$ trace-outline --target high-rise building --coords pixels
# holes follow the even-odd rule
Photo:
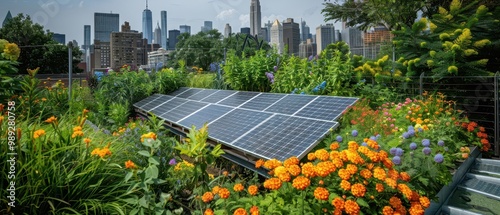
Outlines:
[[[98,40],[102,42],[110,42],[110,38],[111,32],[119,32],[119,14],[105,13],[95,13],[94,16],[94,40]]]
[[[306,42],[307,40],[307,39],[311,38],[310,29],[308,25],[307,26],[306,21],[302,20],[300,25],[301,27],[301,41]]]
[[[175,50],[178,39],[178,36],[181,34],[179,30],[169,30],[168,43],[168,49],[171,50]]]
[[[260,39],[262,39],[262,40],[267,42],[269,40],[268,35],[268,31],[267,31],[268,29],[264,27],[265,28],[261,28],[261,34],[262,32]]]
[[[8,21],[12,19],[12,16],[10,10],[9,10],[4,20],[3,19],[2,27],[5,26],[5,25]]]
[[[167,11],[161,11],[161,47],[166,50],[167,48],[168,50],[167,41],[168,36],[167,21]]]
[[[157,23],[157,27],[154,32],[154,38],[152,43],[159,44],[159,45],[162,44],[161,33],[161,29],[159,23]]]
[[[378,56],[380,52],[381,47],[386,43],[391,41],[392,35],[390,31],[384,26],[378,26],[368,31],[365,31],[363,35],[363,56],[368,59],[376,59]]]
[[[204,21],[204,26],[201,27],[201,31],[206,33],[207,32],[211,30],[212,30],[212,21]]]
[[[180,25],[179,28],[181,34],[186,33],[191,34],[191,26],[185,25]]]
[[[328,45],[335,42],[335,32],[334,25],[330,23],[329,23],[325,25],[321,25],[316,28],[316,39],[317,49],[318,53],[321,53],[327,46]]]
[[[142,17],[142,24],[143,38],[147,39],[149,44],[152,44],[153,36],[153,29],[152,18],[152,14],[151,10],[148,9],[148,1],[146,0],[146,8],[143,12]]]
[[[341,35],[340,30],[335,30],[335,42],[341,41],[342,39],[341,40]]]
[[[240,33],[242,34],[246,34],[250,35],[251,33],[251,31],[249,27],[243,27],[241,28],[240,29]]]
[[[128,22],[125,22],[122,26],[122,32],[111,32],[110,53],[110,67],[116,71],[124,65],[128,65],[133,68],[137,68],[138,66],[147,64],[147,44],[141,33],[136,32],[132,31]]]
[[[272,47],[277,49],[278,53],[280,53],[280,55],[283,51],[283,27],[277,19],[273,22],[270,33],[271,37],[270,38],[270,44]]]
[[[307,58],[311,56],[315,56],[317,53],[317,45],[314,43],[313,42],[310,38],[305,41],[307,42],[301,42],[301,44],[299,46],[299,57],[306,58]]]
[[[65,44],[65,34],[53,33],[52,37],[54,41],[55,41],[61,44]]]
[[[299,52],[300,36],[300,29],[299,24],[294,22],[293,18],[287,18],[283,23],[283,42],[286,47],[288,47],[288,53],[291,54],[298,56]]]
[[[266,38],[267,36],[267,42],[270,42],[271,34],[271,28],[273,24],[272,22],[268,20],[268,22],[264,24],[265,28],[267,29],[267,33]]]
[[[84,25],[84,43],[82,47],[82,49],[85,51],[83,52],[87,52],[87,49],[89,49],[91,44],[91,26],[89,25]]]
[[[224,37],[227,38],[231,35],[232,31],[232,29],[230,25],[228,24],[230,23],[226,23],[224,30]]]
[[[93,51],[92,69],[97,68],[107,68],[111,66],[110,53],[110,42],[103,42],[99,40],[94,40]],[[111,39],[111,34],[110,37]]]
[[[350,48],[351,53],[357,55],[363,55],[363,40],[362,38],[363,32],[358,29],[354,27],[350,27],[343,29],[341,33],[342,40],[348,44]]]
[[[260,36],[261,24],[261,8],[259,0],[251,0],[250,11],[250,34],[253,36]]]

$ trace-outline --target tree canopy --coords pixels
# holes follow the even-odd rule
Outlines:
[[[32,21],[30,17],[22,14],[19,14],[7,22],[5,24],[0,30],[0,39],[5,39],[18,45],[21,49],[19,60],[18,58],[19,66],[18,64],[19,73],[26,74],[28,69],[40,68],[39,74],[58,73],[68,73],[68,49],[66,45],[55,42],[52,37],[53,33],[49,31],[44,31],[44,27]],[[73,60],[73,71],[77,72],[81,71],[77,66],[80,61],[78,57],[82,54],[79,49],[75,48],[73,51],[73,56],[75,56]]]

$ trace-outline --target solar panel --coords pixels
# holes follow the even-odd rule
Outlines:
[[[134,104],[132,105],[138,108],[142,107],[144,105],[160,97],[162,95],[158,94],[154,94],[154,95],[148,97],[142,100],[137,102]]]
[[[265,109],[282,98],[286,96],[286,94],[272,94],[262,93],[257,96],[251,100],[241,106],[240,108],[245,108],[255,110],[259,110],[261,111]]]
[[[215,93],[201,100],[201,101],[211,103],[216,103],[229,96],[235,93],[236,93],[236,91],[220,90]]]
[[[300,159],[307,153],[333,128],[337,126],[338,122],[333,122],[321,121],[290,116],[280,115],[274,115],[274,116],[232,143],[235,146],[262,158],[267,159],[271,159],[275,158],[282,161],[292,156],[296,156]]]
[[[155,108],[151,110],[151,112],[158,116],[159,116],[175,108],[188,101],[188,100],[180,98],[174,97],[173,98],[163,103]]]
[[[189,97],[187,97],[187,99],[199,101],[207,97],[216,92],[217,92],[217,90],[207,89],[206,89],[199,92],[196,94]]]
[[[260,93],[256,92],[247,92],[241,91],[234,94],[219,102],[218,104],[226,105],[230,106],[237,107],[253,98],[254,97]]]
[[[222,117],[209,124],[208,127],[209,136],[215,139],[223,142],[227,144],[231,143],[249,130],[256,126],[263,121],[271,116],[273,114],[268,113],[239,109],[235,109]]]
[[[155,108],[161,104],[174,97],[167,95],[161,95],[161,96],[154,100],[148,103],[141,107],[143,110],[148,112]]]
[[[191,114],[207,105],[206,103],[203,103],[195,101],[188,101],[167,112],[161,115],[161,117],[167,120],[174,122],[176,122]]]
[[[218,118],[232,110],[234,109],[229,107],[224,106],[216,105],[211,104],[202,109],[190,116],[186,118],[179,122],[179,124],[187,128],[191,128],[193,124],[198,129],[202,127],[204,123],[212,122],[214,120]]]
[[[357,98],[339,97],[319,97],[313,101],[305,107],[293,115],[295,116],[299,116],[327,120],[331,121],[336,120],[341,116],[342,112],[352,105],[357,101]]]
[[[202,91],[204,89],[192,88],[191,88],[183,92],[176,96],[182,98],[187,98],[196,94]]]
[[[291,115],[302,108],[306,105],[311,101],[317,97],[317,96],[296,95],[292,95],[288,94],[288,95],[277,102],[273,104],[273,105],[263,111],[269,111],[269,112],[286,114]]]
[[[174,96],[176,96],[192,88],[182,87],[177,90],[173,92],[169,93],[169,95]]]

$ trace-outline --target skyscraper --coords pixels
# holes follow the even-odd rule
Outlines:
[[[342,30],[341,35],[342,40],[348,44],[350,48],[351,53],[357,55],[364,55],[363,50],[363,40],[362,38],[363,32],[358,29],[354,27],[349,27]]]
[[[124,65],[130,65],[133,69],[141,65],[145,65],[147,62],[147,45],[140,32],[132,31],[130,26],[128,22],[125,22],[122,26],[121,32],[115,32],[111,33],[110,52],[110,67],[117,71]]]
[[[6,25],[4,24],[8,23],[6,22],[12,19],[12,16],[10,10],[9,10],[2,24],[2,27]]]
[[[301,21],[301,41],[306,42],[310,37],[309,38],[310,33],[310,29],[308,25],[307,26],[306,21],[302,20],[304,21]]]
[[[294,22],[293,18],[287,18],[283,23],[283,41],[284,45],[288,47],[288,53],[291,54],[298,56],[299,52],[300,36],[300,29],[299,24]]]
[[[335,32],[334,25],[330,23],[329,23],[325,25],[321,25],[316,28],[316,36],[317,52],[320,53],[330,44],[335,42]]]
[[[168,33],[167,24],[167,11],[161,11],[161,47],[165,49],[165,50],[168,49],[167,44]]]
[[[119,32],[119,14],[103,13],[95,13],[94,16],[94,40],[98,40],[102,42],[110,42],[110,38],[111,32]]]
[[[89,47],[90,49],[91,41],[91,26],[89,25],[84,25],[84,43],[82,47],[84,51],[85,53]]]
[[[64,45],[65,43],[65,34],[53,33],[52,38],[55,41],[59,43]]]
[[[265,28],[267,29],[267,33],[266,38],[267,36],[267,42],[270,42],[271,34],[271,28],[273,24],[272,22],[268,20],[268,22],[264,24]]]
[[[204,26],[202,26],[201,31],[203,32],[207,32],[211,30],[212,30],[212,21],[204,21]]]
[[[283,49],[283,28],[282,26],[277,19],[276,19],[273,24],[270,31],[271,38],[270,39],[270,45],[278,50],[278,53],[282,53]]]
[[[181,35],[183,33],[185,33],[191,34],[191,26],[185,25],[180,25],[179,27]]]
[[[232,29],[230,25],[228,24],[230,23],[226,23],[224,30],[224,37],[227,38],[231,35],[232,31]]]
[[[250,34],[253,36],[260,36],[261,24],[261,8],[259,0],[251,0],[250,11]]]
[[[154,38],[152,43],[159,44],[159,45],[162,44],[161,33],[161,29],[159,23],[157,23],[157,27],[154,32]]]
[[[175,50],[178,39],[177,37],[181,34],[179,30],[169,30],[168,43],[168,49],[171,50]]]
[[[146,9],[143,11],[142,22],[143,38],[148,40],[148,44],[152,44],[153,36],[152,18],[152,14],[151,10],[148,9],[148,1],[146,0]]]
[[[249,27],[243,27],[241,28],[240,29],[240,33],[243,34],[251,34],[251,31]]]

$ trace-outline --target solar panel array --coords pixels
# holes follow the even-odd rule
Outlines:
[[[230,147],[259,158],[284,160],[292,156],[302,158],[333,129],[339,125],[336,121],[347,108],[356,102],[358,98],[346,97],[282,94],[191,88],[182,88],[167,95],[156,94],[134,104],[136,108],[156,115],[160,118],[182,127],[191,129],[192,125],[200,128],[204,123],[208,123],[209,138]]]

